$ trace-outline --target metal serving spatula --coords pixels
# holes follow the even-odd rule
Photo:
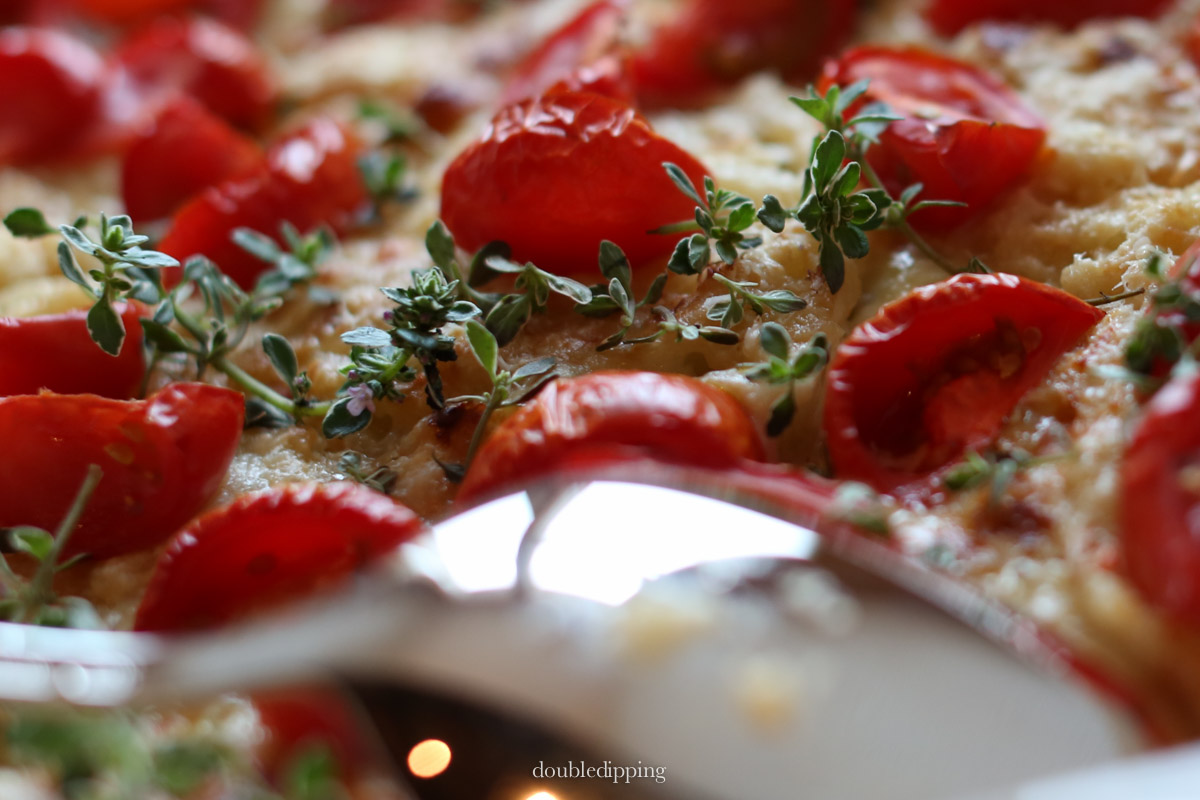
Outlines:
[[[344,594],[218,634],[169,641],[146,636],[0,626],[0,697],[104,705],[173,701],[334,676],[357,696],[398,759],[420,738],[442,736],[458,755],[441,778],[412,784],[419,797],[553,797],[842,798],[948,798],[1107,761],[1139,748],[1138,731],[1122,714],[1056,672],[1055,653],[1040,652],[1017,619],[950,582],[822,539],[806,527],[680,489],[610,480],[538,487],[468,510],[402,550],[392,569]],[[723,489],[677,472],[669,482],[712,494]],[[1041,662],[1019,661],[995,639]],[[589,765],[600,772],[571,778]]]

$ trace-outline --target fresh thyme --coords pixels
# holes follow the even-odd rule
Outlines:
[[[466,322],[466,333],[472,352],[489,377],[491,388],[482,395],[466,395],[453,398],[453,402],[473,402],[482,403],[484,408],[471,438],[464,464],[442,464],[448,476],[460,481],[481,445],[490,420],[495,411],[502,408],[520,404],[537,392],[549,381],[556,377],[554,370],[557,361],[551,357],[538,359],[525,364],[511,372],[501,369],[499,351],[500,345],[496,336],[483,324],[476,320]]]
[[[10,710],[3,732],[5,752],[15,765],[44,771],[57,781],[66,800],[122,800],[135,797],[196,797],[198,792],[208,796],[255,798],[259,800],[340,800],[347,796],[337,780],[338,764],[326,745],[299,750],[286,764],[278,790],[268,787],[256,766],[242,751],[218,739],[197,735],[165,741],[153,741],[134,713],[126,709],[94,710],[31,707]]]
[[[956,492],[987,486],[989,506],[994,508],[998,506],[1017,475],[1024,470],[1063,458],[1067,454],[1059,454],[1036,457],[1021,449],[1015,448],[1003,454],[989,454],[985,456],[975,451],[969,451],[961,462],[950,468],[941,479],[945,489]]]
[[[773,322],[766,322],[760,332],[760,344],[768,357],[764,362],[740,364],[739,369],[752,381],[785,386],[785,390],[771,407],[771,412],[766,428],[767,434],[772,437],[780,436],[794,419],[796,411],[794,394],[796,383],[807,379],[819,371],[829,362],[829,348],[827,338],[822,334],[818,334],[793,355],[791,337],[782,326]]]
[[[91,465],[77,494],[55,533],[30,526],[15,527],[7,531],[9,542],[15,551],[27,554],[38,563],[32,578],[26,581],[16,574],[0,554],[0,619],[10,622],[40,625],[52,627],[104,628],[92,605],[81,597],[59,597],[53,590],[53,580],[58,573],[76,564],[84,556],[77,556],[60,563],[61,555],[102,476],[100,467]]]
[[[713,249],[726,265],[735,262],[738,250],[757,246],[762,240],[744,233],[756,219],[773,232],[782,232],[790,218],[799,221],[818,243],[820,269],[832,293],[837,293],[845,282],[845,260],[864,258],[869,252],[867,232],[883,227],[900,231],[925,255],[949,272],[988,272],[986,265],[974,257],[965,265],[956,265],[933,248],[908,222],[912,214],[927,208],[963,205],[954,201],[916,200],[924,188],[920,183],[909,186],[897,197],[892,197],[865,157],[867,152],[888,124],[900,119],[883,103],[869,103],[848,119],[848,112],[866,91],[869,81],[862,81],[843,89],[835,84],[822,96],[810,86],[807,97],[790,97],[792,102],[823,125],[825,132],[815,140],[805,174],[802,198],[795,207],[786,207],[775,195],[766,195],[759,209],[746,197],[717,187],[706,177],[704,196],[699,193],[680,167],[666,162],[664,167],[679,190],[696,202],[696,220],[659,228],[658,233],[699,231],[679,241],[669,261],[672,271],[693,275],[708,267]]]
[[[794,312],[806,308],[807,303],[789,290],[781,289],[759,292],[755,283],[734,281],[718,273],[713,273],[712,278],[730,290],[725,298],[717,300],[708,310],[706,315],[708,319],[719,322],[726,328],[731,328],[743,319],[745,310],[749,310],[758,315],[764,314],[767,309],[782,313]]]
[[[662,165],[678,189],[696,203],[695,221],[686,221],[657,228],[656,233],[697,232],[679,241],[668,263],[669,270],[682,274],[698,274],[709,265],[713,249],[724,263],[733,264],[737,258],[737,250],[751,248],[761,244],[761,238],[746,236],[744,232],[755,222],[755,208],[753,202],[745,196],[723,189],[718,189],[710,177],[704,179],[705,193],[701,195],[685,172],[675,164],[667,162]]]
[[[371,469],[367,466],[365,456],[355,451],[349,450],[342,453],[339,459],[339,469],[347,478],[388,496],[394,488],[399,477],[396,472],[386,467],[381,466]]]
[[[411,383],[417,375],[409,361],[415,361],[426,378],[425,394],[429,406],[438,410],[445,406],[444,388],[437,364],[456,360],[455,338],[442,332],[448,323],[461,323],[480,315],[480,309],[471,302],[459,299],[459,281],[448,281],[438,268],[430,268],[413,272],[413,286],[386,288],[379,290],[396,305],[382,316],[387,328],[361,327],[343,334],[341,339],[351,346],[350,363],[341,370],[347,379],[340,392],[342,397],[333,403],[324,421],[323,430],[327,437],[343,436],[364,428],[369,422],[377,399],[402,400],[405,396],[401,384]]]

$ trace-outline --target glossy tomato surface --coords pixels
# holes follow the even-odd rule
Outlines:
[[[271,266],[238,247],[231,238],[236,227],[248,227],[281,241],[280,226],[287,220],[303,234],[326,224],[339,235],[351,229],[367,210],[370,199],[357,163],[361,148],[356,138],[338,123],[321,116],[269,148],[265,164],[251,174],[225,182],[204,191],[180,209],[158,248],[182,261],[195,254],[207,255],[244,288],[252,288],[259,274]]]
[[[639,104],[644,107],[692,107],[710,101],[717,91],[756,71],[771,70],[792,81],[808,81],[817,73],[821,60],[840,49],[852,32],[857,13],[855,0],[689,0],[678,7],[677,15],[653,32],[648,43],[635,55],[633,68]]]
[[[618,52],[620,30],[629,4],[628,0],[596,0],[552,34],[517,65],[505,88],[501,101],[503,105],[538,96],[556,84],[565,81],[570,89],[591,91],[631,103],[634,97],[632,78],[622,55]]]
[[[117,399],[128,399],[138,392],[145,370],[139,309],[131,304],[120,309],[127,336],[116,358],[104,352],[93,342],[87,328],[87,310],[73,310],[62,313],[20,318],[0,318],[0,396],[36,394],[42,389],[61,394],[89,393]]]
[[[552,472],[559,462],[590,450],[611,453],[613,446],[627,448],[633,453],[696,466],[720,467],[733,465],[744,459],[761,460],[764,456],[762,440],[752,420],[732,396],[693,378],[647,372],[598,372],[571,379],[558,379],[493,431],[473,460],[459,493],[459,501],[471,500]]]
[[[143,21],[159,16],[186,11],[197,5],[197,0],[68,0],[68,5],[73,6],[74,10],[92,19],[122,25]]]
[[[83,41],[67,34],[45,29],[10,27],[0,29],[0,165],[43,163],[72,157],[97,126],[103,123],[103,85],[107,68],[98,53]]]
[[[1125,565],[1130,578],[1147,600],[1190,628],[1200,628],[1200,373],[1178,375],[1154,396],[1132,436],[1121,467],[1120,524]]]
[[[870,46],[854,48],[826,65],[819,85],[822,93],[835,83],[845,87],[865,79],[871,80],[864,101],[882,101],[904,119],[888,125],[877,145],[868,150],[867,159],[894,197],[914,183],[924,184],[919,199],[965,202],[966,208],[940,208],[918,211],[911,219],[920,227],[940,230],[954,227],[980,213],[1002,193],[1020,184],[1028,175],[1044,143],[1046,134],[1043,121],[1018,95],[989,73],[954,59],[915,48],[897,49]]]
[[[204,514],[178,533],[160,559],[135,618],[136,630],[177,632],[215,627],[346,584],[355,573],[423,530],[424,522],[406,507],[373,490],[351,482],[325,484],[289,484],[244,497]]]
[[[991,443],[1023,394],[1045,379],[1052,367],[1104,314],[1100,310],[1060,290],[1012,275],[964,274],[917,290],[884,308],[840,345],[830,366],[823,424],[837,478],[859,480],[885,492],[922,480],[962,457],[966,451],[983,449]]]
[[[510,244],[514,258],[531,261],[549,271],[563,274],[596,272],[600,241],[610,239],[624,250],[634,267],[670,253],[678,238],[648,232],[660,226],[692,218],[695,205],[670,180],[661,164],[673,161],[700,187],[707,169],[683,149],[656,134],[642,116],[621,101],[593,93],[558,89],[538,99],[513,104],[498,112],[480,140],[460,154],[447,170],[443,178],[441,216],[461,247],[472,251],[496,239]]]
[[[205,189],[235,177],[252,172],[263,164],[264,156],[261,148],[253,141],[188,97],[180,96],[163,107],[150,126],[131,143],[123,156],[121,180],[125,211],[137,222],[151,221],[169,216],[190,199]]]
[[[970,0],[930,0],[925,12],[927,19],[940,34],[951,35],[973,23],[986,21],[1034,23],[1045,22],[1071,27],[1091,19],[1126,16],[1155,17],[1172,5],[1172,0]]]
[[[0,460],[0,527],[35,525],[53,531],[67,512],[91,463],[100,466],[104,474],[65,550],[66,556],[84,552],[95,558],[105,558],[152,547],[165,540],[206,505],[220,488],[241,436],[245,399],[237,392],[203,384],[172,384],[144,401],[119,401],[92,395],[45,394],[0,398],[0,437],[9,456]]]
[[[217,115],[237,126],[249,129],[260,129],[272,119],[278,97],[277,87],[265,60],[251,41],[235,29],[212,19],[180,19],[166,18],[136,32],[120,44],[113,54],[114,61],[125,68],[148,105],[155,106],[181,92],[191,96]]]

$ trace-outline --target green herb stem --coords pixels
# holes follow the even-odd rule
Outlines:
[[[278,393],[223,356],[217,356],[211,362],[212,366],[219,370],[248,392],[274,407],[293,416],[324,416],[331,406],[330,402],[300,405]]]
[[[86,476],[67,513],[58,527],[50,553],[41,562],[27,590],[21,612],[15,621],[19,623],[27,623],[35,619],[43,607],[55,599],[53,591],[53,579],[58,569],[59,556],[69,541],[91,497],[103,476],[103,471],[97,464],[90,464]]]
[[[900,219],[895,226],[917,249],[942,269],[952,274],[964,272],[963,268],[956,266],[935,249],[932,245],[911,226],[907,219]],[[863,173],[872,187],[886,192],[887,190],[882,181],[862,153],[855,153],[855,159],[861,165]]]
[[[487,395],[487,401],[480,419],[472,435],[464,463],[464,469],[472,464],[475,454],[482,443],[490,418],[498,407],[499,408],[507,397],[508,391],[498,387]]]

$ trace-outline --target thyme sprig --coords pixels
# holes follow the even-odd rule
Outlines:
[[[749,380],[775,385],[782,385],[787,388],[772,405],[766,429],[767,434],[772,437],[780,436],[792,422],[796,414],[795,397],[796,384],[809,378],[822,369],[829,361],[829,347],[827,337],[823,334],[818,334],[793,354],[792,342],[787,330],[777,323],[766,322],[760,332],[760,343],[767,356],[766,361],[739,365],[739,369]]]
[[[663,166],[672,181],[680,191],[696,203],[693,221],[685,221],[661,227],[655,233],[674,233],[698,231],[678,242],[667,264],[671,271],[684,275],[698,274],[710,264],[712,250],[726,265],[735,263],[738,249],[749,249],[761,244],[761,238],[748,236],[743,233],[755,222],[755,205],[749,198],[725,189],[718,189],[710,176],[704,178],[704,195],[700,194],[688,175],[677,165],[666,161]]]
[[[614,242],[603,240],[599,249],[599,269],[608,282],[590,287],[591,297],[589,301],[577,304],[574,311],[585,316],[598,318],[620,313],[620,328],[597,346],[598,351],[610,349],[625,342],[627,334],[635,322],[637,309],[657,303],[661,298],[668,274],[664,273],[656,277],[641,300],[635,300],[632,284],[632,270],[626,254]]]
[[[483,324],[476,320],[466,322],[467,339],[473,354],[487,374],[490,382],[490,389],[481,395],[466,395],[453,398],[452,402],[475,402],[483,404],[483,410],[469,443],[465,461],[461,464],[442,464],[443,468],[452,479],[461,480],[472,462],[482,442],[491,418],[498,409],[520,404],[536,393],[548,382],[556,377],[556,359],[548,357],[531,361],[512,371],[501,368],[499,352],[500,344],[496,336]]]
[[[36,527],[24,525],[7,530],[9,542],[14,551],[27,553],[38,563],[32,578],[26,581],[15,573],[2,555],[0,555],[0,619],[11,622],[46,626],[97,629],[104,627],[95,610],[87,600],[79,597],[60,597],[54,592],[53,581],[57,574],[79,562],[84,556],[77,556],[63,561],[61,555],[102,477],[100,466],[90,464],[80,488],[54,534]]]
[[[503,347],[510,342],[534,313],[545,312],[551,293],[559,294],[578,304],[588,304],[592,299],[592,290],[577,281],[542,270],[532,263],[518,264],[510,260],[511,249],[504,242],[493,242],[486,245],[473,256],[465,273],[458,261],[454,237],[439,219],[426,232],[426,247],[436,267],[448,281],[453,282],[461,299],[475,304],[481,311],[485,324]],[[514,276],[513,291],[509,293],[484,292],[479,288],[502,275]]]
[[[299,748],[285,763],[278,789],[270,788],[246,752],[214,737],[195,734],[166,741],[155,741],[133,711],[126,709],[92,710],[32,707],[11,709],[2,734],[6,754],[16,766],[44,771],[57,781],[65,800],[125,800],[136,797],[162,797],[185,798],[203,796],[254,798],[258,800],[344,800],[347,796],[338,779],[339,765],[327,745]]]
[[[734,281],[719,273],[713,273],[712,278],[730,290],[729,294],[711,305],[706,314],[708,319],[719,322],[724,328],[731,328],[743,319],[745,311],[748,310],[760,316],[768,309],[781,313],[787,313],[802,310],[807,307],[807,302],[789,290],[779,289],[762,292],[757,291],[758,285],[752,282]]]
[[[865,232],[883,227],[900,231],[917,249],[949,273],[990,271],[979,259],[972,259],[965,265],[955,264],[935,249],[909,222],[911,215],[926,208],[963,206],[960,202],[937,200],[916,201],[924,187],[919,183],[908,186],[897,198],[891,195],[865,156],[887,125],[904,118],[895,114],[886,104],[876,102],[864,105],[849,119],[846,115],[867,90],[870,81],[864,80],[845,88],[832,85],[823,97],[810,85],[807,96],[790,98],[791,102],[822,124],[826,132],[815,141],[809,166],[805,173],[803,198],[796,208],[785,208],[775,196],[767,195],[757,218],[773,231],[781,232],[788,218],[798,219],[820,244],[820,264],[832,291],[837,292],[844,280],[844,260],[863,258],[870,251]],[[866,189],[857,188],[865,178]]]
[[[962,461],[949,469],[942,478],[943,487],[951,491],[963,491],[987,485],[988,489],[988,503],[991,508],[997,508],[1013,481],[1021,471],[1067,457],[1065,453],[1036,457],[1019,448],[1014,448],[1007,452],[982,455],[976,451],[968,451]]]
[[[405,385],[416,379],[416,369],[409,363],[415,361],[426,378],[425,395],[429,406],[438,410],[445,406],[444,388],[437,364],[456,360],[455,338],[445,333],[442,328],[451,323],[462,323],[480,315],[480,309],[471,302],[459,299],[459,281],[448,281],[439,269],[434,267],[413,272],[413,286],[384,288],[379,291],[396,305],[382,315],[387,328],[365,326],[343,333],[341,339],[351,346],[350,363],[341,369],[347,379],[339,393],[341,397],[332,403],[323,423],[323,431],[327,437],[344,436],[362,429],[370,422],[377,399],[403,400],[406,395]]]

